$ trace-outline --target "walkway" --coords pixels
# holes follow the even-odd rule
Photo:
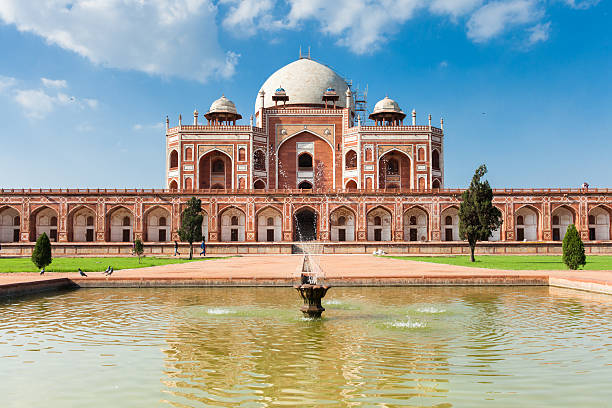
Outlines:
[[[319,263],[326,276],[326,280],[334,285],[387,284],[435,284],[446,285],[461,284],[465,285],[476,284],[545,284],[589,290],[612,294],[612,271],[514,271],[477,268],[403,260],[365,255],[320,255],[315,258]],[[76,273],[47,273],[43,276],[33,273],[10,273],[0,274],[0,293],[4,285],[25,284],[63,278],[68,278],[79,286],[179,286],[204,284],[209,285],[286,285],[292,283],[292,278],[301,266],[302,257],[287,255],[256,255],[221,259],[203,262],[196,262],[117,271],[110,277],[104,276],[102,272],[88,273],[88,278],[82,278]]]

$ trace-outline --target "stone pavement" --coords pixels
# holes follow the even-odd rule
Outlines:
[[[508,284],[524,279],[545,279],[550,285],[589,290],[612,294],[612,271],[513,271],[466,267],[372,256],[373,255],[317,255],[315,259],[325,274],[326,279],[335,281],[335,285],[342,281],[382,285],[388,282],[399,284],[449,284]],[[77,273],[47,273],[43,276],[33,273],[10,273],[0,274],[0,290],[3,285],[31,283],[60,278],[68,278],[79,285],[93,286],[95,282],[102,283],[106,286],[120,286],[121,282],[156,282],[164,282],[163,286],[180,286],[185,282],[207,282],[213,285],[236,282],[244,284],[263,282],[267,284],[287,284],[301,267],[302,255],[252,255],[189,263],[167,265],[137,269],[118,270],[110,277],[106,277],[100,272],[88,273],[88,278],[80,278]]]

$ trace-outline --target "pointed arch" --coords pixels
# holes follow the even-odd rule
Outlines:
[[[46,205],[41,205],[31,212],[30,217],[30,241],[34,242],[43,232],[47,234],[51,242],[56,242],[58,237],[59,211],[52,206]]]
[[[377,163],[378,181],[378,188],[399,188],[408,189],[413,188],[412,181],[412,168],[413,160],[411,155],[394,147],[384,153],[379,155]]]
[[[590,208],[587,217],[588,221],[589,240],[606,241],[610,240],[612,236],[612,208],[605,204],[597,204]]]
[[[170,169],[174,169],[178,168],[179,164],[178,150],[174,149],[170,151],[169,158],[169,167]]]
[[[357,214],[355,210],[345,205],[338,205],[330,211],[330,218],[329,222],[331,231],[330,237],[331,241],[336,241],[341,242],[345,241],[350,242],[355,241],[355,233],[357,222]]]
[[[254,183],[253,187],[254,189],[258,189],[265,190],[266,188],[266,183],[261,179],[257,179]]]
[[[459,206],[455,204],[453,204],[444,208],[440,213],[440,221],[441,237],[443,241],[459,241]]]
[[[131,209],[121,204],[118,204],[107,210],[105,219],[106,227],[106,242],[129,242],[133,241],[134,213]],[[129,219],[129,224],[125,221]]]
[[[432,151],[432,169],[435,170],[441,170],[440,163],[440,153],[438,149],[437,148],[433,148]]]
[[[576,211],[572,207],[565,204],[561,204],[554,207],[551,211],[550,224],[550,228],[552,232],[552,237],[553,241],[562,241],[567,230],[570,224],[574,224],[578,229]]]
[[[315,208],[306,204],[295,208],[292,215],[293,237],[294,241],[308,241],[317,240],[320,223],[320,214]]]
[[[522,204],[514,212],[514,220],[515,236],[517,241],[537,241],[540,235],[542,218],[540,210],[536,207],[529,204]]]
[[[429,224],[430,218],[429,211],[420,205],[412,205],[404,211],[402,219],[403,220],[404,238],[405,241],[429,241]]]
[[[351,179],[346,182],[345,187],[346,190],[357,190],[358,187],[355,179]]]
[[[328,140],[314,132],[308,129],[302,129],[297,132],[287,137],[282,141],[280,142],[276,148],[276,152],[277,156],[282,145],[289,140],[295,137],[305,133],[315,136],[328,144],[332,151],[335,151],[333,144]]]
[[[348,170],[353,170],[357,169],[357,161],[358,163],[357,152],[353,149],[349,149],[345,154],[345,169]]]
[[[366,212],[366,222],[368,241],[392,241],[392,231],[393,211],[382,205],[378,205]]]
[[[198,156],[198,169],[197,173],[198,181],[197,185],[199,189],[204,189],[217,188],[213,186],[221,186],[225,189],[230,189],[234,188],[234,174],[233,169],[234,165],[234,161],[232,156],[226,152],[216,147],[215,147]],[[213,164],[218,159],[224,162],[224,166],[223,173],[217,173],[213,172]]]
[[[152,242],[165,242],[170,240],[171,236],[171,229],[172,221],[171,210],[159,204],[155,204],[144,211],[142,216],[143,224],[143,236],[145,241]]]
[[[87,204],[80,204],[69,210],[67,217],[67,233],[69,242],[91,242],[95,241],[95,232],[97,229],[97,212],[95,208]],[[89,225],[87,221],[87,217],[93,217],[93,225]]]
[[[221,210],[219,213],[219,220],[221,235],[221,241],[226,242],[241,242],[245,241],[246,213],[243,209],[233,205],[229,205]]]
[[[258,148],[253,153],[253,169],[256,171],[266,171],[266,157],[265,153],[262,149]]]
[[[0,242],[19,242],[21,238],[20,236],[21,232],[21,213],[18,209],[11,205],[2,205],[0,208]]]
[[[264,205],[264,206],[256,210],[257,236],[257,242],[277,242],[282,240],[282,223],[283,217],[282,210],[272,205]]]

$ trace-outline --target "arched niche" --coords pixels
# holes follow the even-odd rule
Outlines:
[[[407,210],[404,214],[403,218],[404,240],[407,241],[419,241],[423,242],[428,240],[428,221],[429,217],[427,212],[423,209],[419,207],[414,207]]]
[[[267,207],[257,213],[257,238],[258,242],[278,242],[282,240],[282,213],[277,209],[271,207]]]
[[[368,212],[366,219],[367,223],[367,231],[368,241],[391,241],[392,223],[392,219],[391,212],[386,209],[381,207],[377,207]]]
[[[336,242],[351,242],[355,241],[355,235],[356,217],[354,211],[353,211],[346,207],[339,207],[331,212],[330,217],[330,225],[331,229],[330,240]]]
[[[245,213],[241,210],[235,207],[230,207],[222,212],[220,217],[221,229],[221,241],[226,242],[245,242],[245,219],[246,221]]]
[[[443,210],[440,216],[441,235],[442,241],[459,241],[459,224],[458,207],[450,207]]]

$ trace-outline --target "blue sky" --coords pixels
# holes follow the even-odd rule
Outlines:
[[[476,167],[486,162],[492,187],[504,188],[547,187],[576,187],[586,180],[593,186],[612,187],[612,88],[611,12],[610,1],[550,0],[404,0],[375,2],[366,0],[224,0],[211,2],[207,0],[42,0],[36,1],[4,0],[0,4],[0,188],[61,187],[158,188],[164,186],[164,119],[167,114],[174,125],[180,112],[188,123],[195,107],[202,113],[223,93],[235,102],[247,124],[259,87],[272,72],[297,58],[299,47],[311,47],[312,57],[369,90],[369,107],[388,93],[406,113],[416,108],[419,123],[425,124],[430,112],[436,124],[444,116],[446,187],[465,187]]]

